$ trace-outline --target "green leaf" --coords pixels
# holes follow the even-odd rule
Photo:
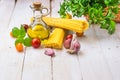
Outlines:
[[[32,46],[31,45],[32,38],[27,37],[26,39],[25,37],[23,44],[28,47]]]
[[[23,26],[21,24],[19,35],[18,37],[24,38],[26,36],[26,32]]]
[[[109,0],[104,0],[105,4],[108,5],[109,4]]]
[[[13,27],[15,28],[12,28],[12,34],[14,37],[18,37],[20,32],[20,31],[17,27]]]
[[[110,34],[113,34],[115,30],[115,26],[113,22],[110,22],[115,18],[115,14],[117,14],[119,9],[118,6],[120,4],[120,0],[64,0],[62,4],[61,3],[59,12],[60,16],[64,17],[67,12],[71,12],[73,16],[80,17],[83,15],[88,15],[89,17],[89,23],[92,23],[101,25],[101,28],[104,29],[108,30],[109,35]],[[105,8],[107,7],[108,8],[107,11],[107,13],[105,16],[104,13],[106,12]]]
[[[110,23],[110,27],[109,25],[108,32],[109,34],[113,34],[115,31],[115,22],[111,20]]]
[[[23,43],[24,39],[22,38],[17,38],[15,41],[15,45],[18,43]]]

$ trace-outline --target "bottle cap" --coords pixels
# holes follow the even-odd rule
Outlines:
[[[34,9],[35,8],[40,8],[41,6],[41,2],[33,2]]]

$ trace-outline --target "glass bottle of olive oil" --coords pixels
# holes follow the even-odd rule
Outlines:
[[[35,36],[36,34],[38,38],[43,39],[48,38],[49,34],[49,27],[42,21],[42,17],[47,16],[49,13],[48,9],[46,7],[42,6],[40,2],[33,2],[32,6],[31,4],[30,7],[33,11],[33,19],[31,25],[30,25],[35,34]]]

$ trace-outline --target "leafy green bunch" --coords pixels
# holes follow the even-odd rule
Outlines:
[[[114,33],[116,28],[115,29],[116,23],[112,20],[115,19],[116,16],[115,16],[118,12],[119,10],[118,5],[120,4],[120,0],[64,0],[64,1],[60,6],[60,8],[59,13],[62,18],[64,18],[66,14],[67,13],[71,12],[73,16],[81,17],[82,15],[90,17],[89,18],[89,23],[98,24],[100,25],[100,28],[108,30],[109,35],[110,34],[113,34]]]
[[[20,29],[17,27],[13,27],[12,30],[12,35],[15,39],[16,37],[15,44],[15,45],[19,43],[23,43],[24,45],[25,46],[30,47],[31,45],[31,41],[33,40],[29,37],[26,37],[26,32],[24,27],[23,26],[22,24],[20,27]]]

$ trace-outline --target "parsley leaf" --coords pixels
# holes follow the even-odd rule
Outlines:
[[[117,14],[120,9],[118,7],[119,3],[120,5],[120,0],[64,0],[64,1],[60,6],[60,10],[58,11],[61,17],[64,18],[66,14],[67,13],[71,12],[73,16],[81,17],[82,15],[86,15],[84,16],[88,15],[89,17],[89,23],[99,24],[100,26],[100,28],[108,30],[109,35],[110,34],[113,34],[115,31],[115,22],[112,20],[115,18],[115,14]]]

